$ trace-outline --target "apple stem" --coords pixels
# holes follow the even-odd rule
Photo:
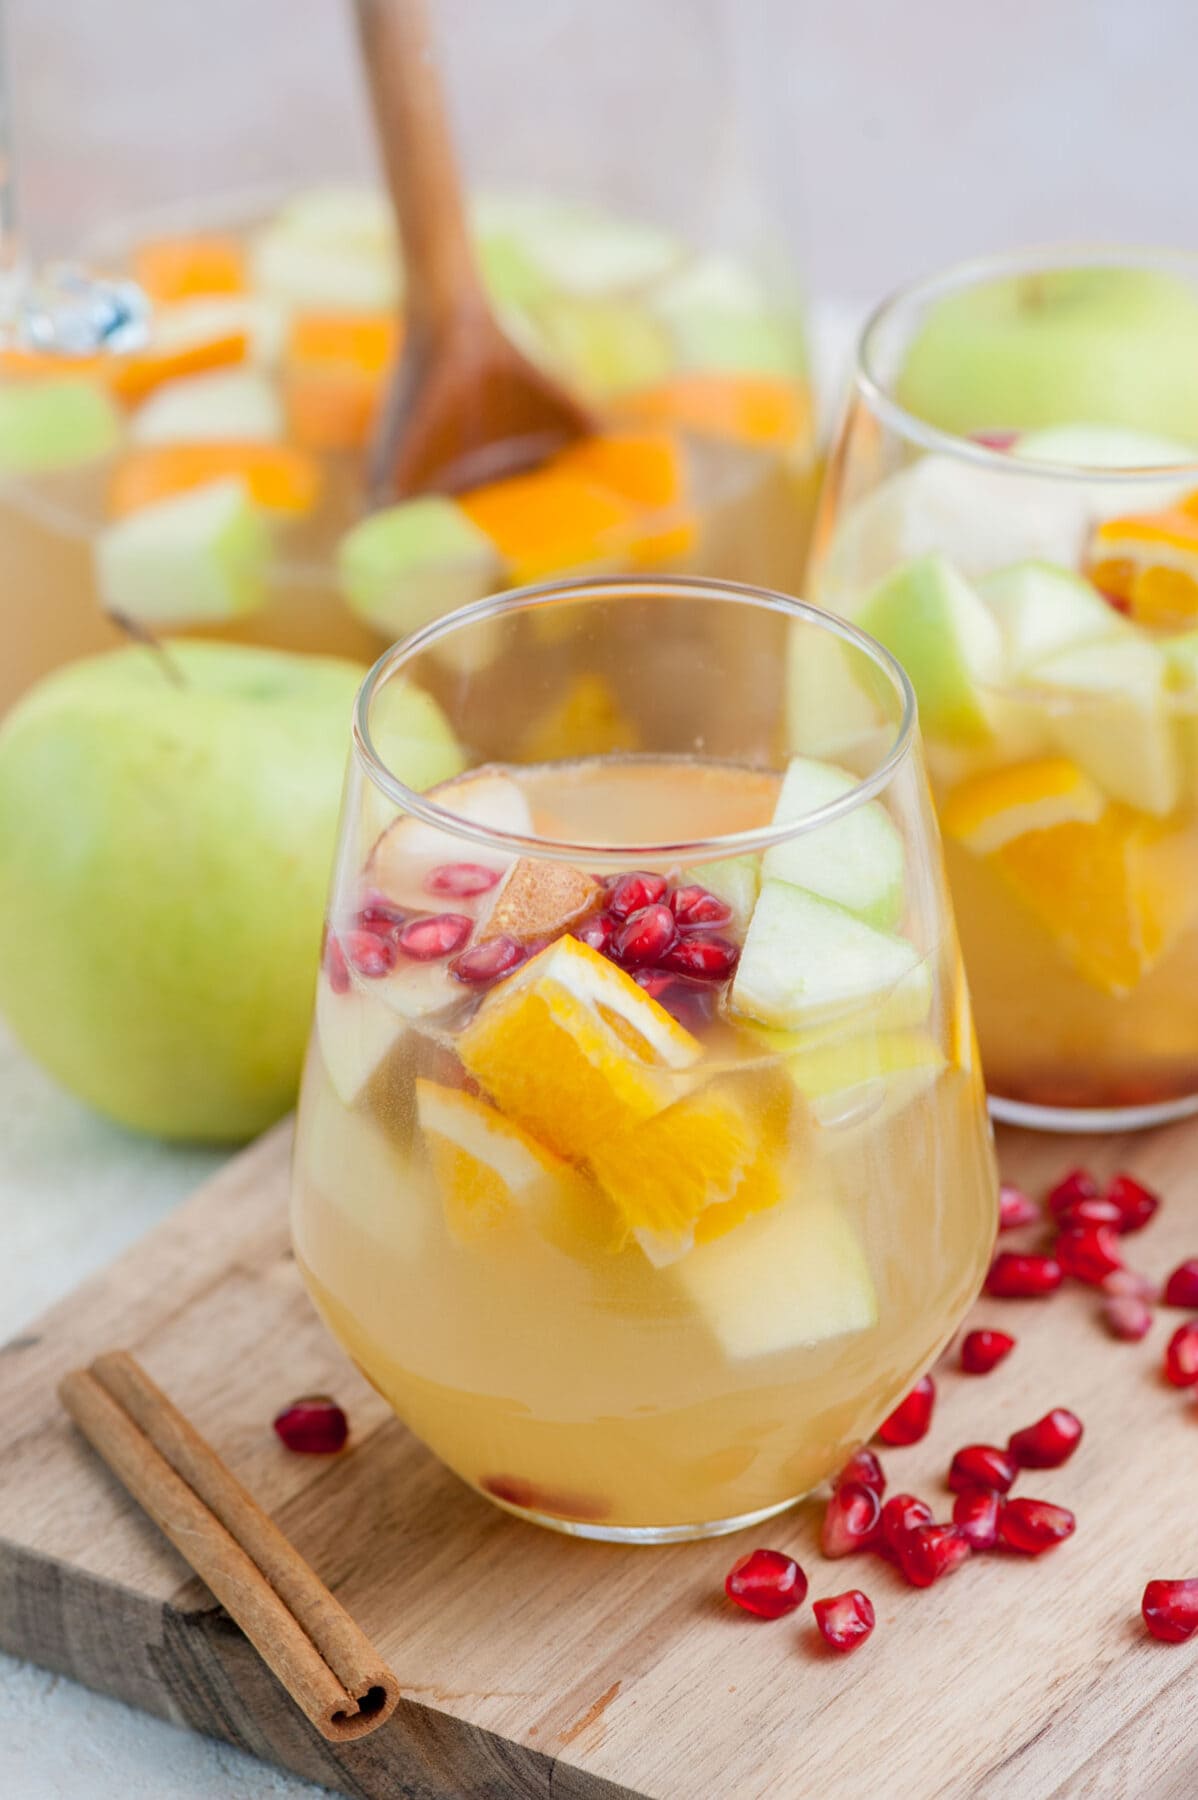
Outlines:
[[[185,688],[187,683],[178,664],[155,633],[142,622],[117,609],[106,608],[106,615],[132,642],[147,649],[155,656],[163,673],[171,684],[179,688]]]

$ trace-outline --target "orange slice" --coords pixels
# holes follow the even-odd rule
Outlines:
[[[810,427],[810,400],[805,386],[776,377],[695,372],[680,374],[660,384],[619,398],[619,413],[631,419],[681,428],[702,435],[764,448],[788,448],[803,440]]]
[[[152,300],[163,304],[198,297],[241,294],[246,288],[245,260],[240,245],[232,238],[220,236],[197,236],[153,240],[140,245],[133,258],[133,275]]]
[[[701,1045],[629,977],[587,945],[567,935],[557,940],[491,992],[457,1042],[461,1061],[509,1119],[560,1155],[579,1159],[671,1104],[685,1089],[685,1073],[700,1059]]]
[[[1125,604],[1133,617],[1147,625],[1169,624],[1198,618],[1198,495],[1190,495],[1182,505],[1151,514],[1135,515],[1103,521],[1094,529],[1089,546],[1087,572],[1100,590]]]
[[[490,538],[509,566],[510,578],[515,585],[541,580],[556,572],[628,557],[636,535],[636,510],[626,499],[586,478],[550,466],[481,487],[460,497],[463,512]]]
[[[944,835],[960,842],[975,855],[988,856],[1020,836],[1074,821],[1095,823],[1106,808],[1106,799],[1101,789],[1076,765],[1065,758],[1046,758],[1012,765],[972,777],[954,788],[942,804],[940,818]]]
[[[320,312],[300,314],[293,320],[284,356],[282,378],[284,401],[291,435],[302,448],[322,451],[355,449],[367,443],[374,426],[386,376],[398,352],[400,341],[396,319],[385,314]]]
[[[629,552],[642,567],[684,556],[692,550],[697,532],[696,520],[687,505],[687,469],[684,449],[675,435],[665,430],[629,430],[596,435],[578,442],[554,459],[553,468],[588,479],[629,501],[646,515],[646,525],[652,527],[639,534]]]
[[[134,450],[121,461],[114,474],[109,495],[109,511],[117,518],[178,493],[225,477],[241,476],[253,500],[267,509],[297,515],[311,510],[320,489],[320,471],[316,462],[301,451],[273,444],[236,441],[154,446]]]
[[[416,1079],[417,1114],[451,1234],[462,1243],[475,1243],[513,1216],[514,1211],[527,1206],[539,1190],[573,1172],[568,1166],[504,1117],[493,1106],[463,1091],[423,1079]]]
[[[176,379],[243,362],[248,351],[248,333],[238,329],[220,332],[211,337],[155,348],[152,343],[147,349],[111,356],[105,372],[111,390],[128,405],[136,405],[161,385]]]
[[[521,746],[524,761],[537,762],[636,750],[641,746],[641,734],[623,711],[608,682],[600,675],[582,674],[576,677],[564,695],[528,727]],[[553,619],[552,610],[543,616]]]

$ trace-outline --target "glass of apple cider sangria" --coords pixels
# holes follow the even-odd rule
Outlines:
[[[732,1530],[783,1509],[844,1463],[940,1350],[981,1285],[996,1230],[995,1171],[968,1007],[908,684],[890,655],[847,624],[766,591],[680,578],[544,585],[459,610],[387,652],[361,689],[298,1134],[292,1210],[296,1253],[317,1308],[361,1370],[445,1464],[508,1511],[576,1535],[652,1543]],[[461,773],[420,795],[388,769],[398,694],[433,690],[461,744]],[[729,703],[721,644],[754,673]],[[443,683],[445,638],[457,639],[455,684]],[[603,707],[577,708],[580,681],[608,696]]]
[[[1136,1127],[1198,1109],[1198,258],[1053,252],[975,265],[909,289],[881,307],[867,326],[819,520],[813,590],[820,601],[879,638],[903,662],[916,693],[994,1112],[1016,1122],[1067,1129]]]

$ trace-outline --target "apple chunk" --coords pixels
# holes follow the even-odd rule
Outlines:
[[[476,843],[406,814],[388,827],[375,844],[366,866],[366,883],[399,906],[422,911],[438,910],[444,898],[430,891],[426,883],[436,867],[469,861],[502,875],[516,859],[515,853]],[[451,813],[489,830],[524,835],[532,833],[532,815],[525,793],[507,774],[482,770],[434,789],[432,796]],[[453,911],[478,912],[480,901],[454,898]]]
[[[882,929],[896,925],[904,909],[904,860],[901,836],[884,806],[875,800],[855,806],[842,817],[796,835],[788,841],[770,848],[762,859],[764,877],[781,879],[836,903]],[[825,762],[795,757],[786,771],[774,816],[775,822],[803,819],[806,815],[853,792],[859,780],[847,771]]]
[[[986,692],[1002,680],[1004,664],[1001,632],[983,599],[944,557],[930,554],[900,567],[867,598],[856,622],[875,637],[904,665],[918,698],[922,725],[930,735],[964,743],[984,741],[992,734]]]
[[[103,531],[96,541],[96,577],[101,596],[107,608],[143,623],[170,628],[233,619],[259,609],[267,599],[267,570],[271,553],[271,536],[242,479],[232,478],[209,483],[141,508]]]

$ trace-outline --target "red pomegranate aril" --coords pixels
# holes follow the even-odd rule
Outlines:
[[[357,916],[357,923],[361,929],[389,936],[403,926],[408,916],[407,911],[391,903],[385,896],[372,893],[367,895]]]
[[[960,1361],[962,1371],[972,1374],[985,1374],[991,1372],[1014,1348],[1016,1340],[1007,1333],[989,1329],[976,1329],[967,1333],[962,1343]]]
[[[714,1015],[713,995],[715,991],[710,984],[696,981],[658,969],[643,968],[632,971],[633,979],[679,1023],[692,1032],[699,1030],[711,1022]]]
[[[1162,1297],[1165,1304],[1176,1307],[1198,1310],[1198,1259],[1188,1259],[1176,1267],[1169,1276],[1165,1285]]]
[[[1142,1616],[1151,1635],[1163,1642],[1174,1643],[1184,1642],[1198,1630],[1198,1578],[1152,1580],[1146,1585],[1141,1604]]]
[[[1106,1276],[1122,1266],[1118,1235],[1108,1226],[1089,1224],[1061,1231],[1055,1240],[1053,1252],[1064,1274],[1089,1285],[1100,1285]]]
[[[897,1494],[886,1501],[882,1509],[880,1525],[881,1536],[886,1545],[897,1554],[912,1532],[924,1525],[932,1523],[934,1515],[929,1505],[917,1497],[909,1494]]]
[[[326,930],[326,934],[322,957],[323,968],[330,987],[334,993],[342,994],[349,991],[351,983],[349,971],[345,956],[339,941],[333,933]]]
[[[1062,1211],[1079,1200],[1094,1199],[1100,1197],[1101,1189],[1093,1176],[1086,1168],[1076,1167],[1052,1188],[1047,1196],[1047,1204],[1054,1217],[1058,1217]]]
[[[463,862],[442,865],[432,870],[426,878],[424,884],[425,891],[433,895],[463,898],[478,896],[496,886],[500,878],[500,871],[476,863]]]
[[[924,1375],[878,1428],[877,1435],[885,1444],[903,1446],[918,1442],[925,1436],[930,1426],[935,1400],[935,1386],[931,1375]]]
[[[1111,1336],[1119,1340],[1132,1342],[1142,1340],[1151,1328],[1153,1315],[1151,1309],[1143,1299],[1129,1294],[1109,1295],[1103,1302],[1102,1317],[1107,1330]]]
[[[958,1494],[953,1504],[953,1522],[968,1540],[973,1552],[983,1552],[993,1548],[997,1540],[999,1515],[1005,1502],[1002,1496],[992,1489],[968,1488]]]
[[[971,1552],[969,1538],[954,1524],[931,1523],[919,1526],[909,1533],[900,1546],[899,1553],[900,1569],[910,1585],[927,1588],[944,1576],[953,1572],[967,1559]]]
[[[399,951],[409,959],[419,961],[433,961],[448,957],[463,948],[473,929],[473,920],[461,914],[447,913],[411,921],[398,935],[396,941]]]
[[[509,973],[526,960],[527,952],[524,946],[510,936],[500,935],[463,952],[449,967],[457,979],[472,984],[485,984]]]
[[[821,1549],[826,1558],[835,1559],[871,1547],[877,1535],[881,1510],[880,1497],[874,1489],[857,1483],[846,1483],[835,1489],[826,1507],[821,1534]]]
[[[880,1497],[885,1493],[886,1477],[879,1459],[869,1447],[861,1447],[849,1460],[834,1479],[833,1486],[835,1490],[843,1485],[854,1483],[871,1489]]]
[[[274,1418],[273,1428],[285,1446],[291,1451],[304,1454],[332,1454],[342,1450],[347,1440],[349,1427],[346,1414],[330,1396],[319,1394],[304,1396],[292,1402]]]
[[[1164,1366],[1167,1381],[1175,1387],[1184,1388],[1198,1384],[1198,1321],[1190,1321],[1176,1328],[1166,1348]]]
[[[730,905],[699,885],[687,885],[673,889],[669,896],[669,903],[681,929],[712,927],[728,923],[733,915]]]
[[[947,1485],[951,1491],[958,1494],[973,1489],[983,1489],[1005,1494],[1011,1487],[1018,1473],[1019,1466],[1012,1454],[995,1446],[977,1444],[963,1447],[954,1454],[947,1478]]]
[[[386,976],[394,968],[398,953],[394,939],[366,930],[354,930],[343,934],[340,943],[346,960],[353,969],[366,979],[378,979]]]
[[[1117,1233],[1121,1228],[1122,1215],[1119,1208],[1113,1203],[1104,1198],[1078,1200],[1065,1207],[1057,1216],[1057,1223],[1062,1231],[1093,1227],[1102,1227],[1111,1229]]]
[[[619,922],[610,912],[603,912],[587,917],[572,927],[572,935],[581,942],[602,953],[607,953]]]
[[[1000,1252],[993,1260],[985,1282],[986,1293],[999,1298],[1038,1298],[1053,1293],[1060,1287],[1063,1277],[1061,1266],[1055,1258],[1047,1255]]]
[[[1005,1503],[998,1518],[998,1535],[1000,1542],[1009,1548],[1025,1555],[1038,1555],[1054,1547],[1073,1533],[1076,1523],[1074,1514],[1066,1508],[1038,1499],[1016,1498]]]
[[[1013,1184],[1002,1183],[999,1190],[1000,1216],[999,1230],[1016,1229],[1037,1222],[1041,1216],[1040,1209],[1025,1192]]]
[[[638,871],[620,876],[610,888],[608,896],[608,907],[618,920],[628,919],[635,913],[656,905],[661,902],[667,891],[666,879],[658,874]]]
[[[1141,1273],[1125,1266],[1107,1275],[1101,1284],[1104,1293],[1111,1296],[1129,1296],[1151,1303],[1159,1299],[1159,1287]]]
[[[1070,1459],[1080,1443],[1084,1432],[1082,1421],[1072,1412],[1064,1408],[1054,1408],[1033,1424],[1013,1434],[1008,1443],[1008,1450],[1020,1467],[1027,1469],[1049,1469],[1061,1466]]]
[[[732,973],[740,954],[738,946],[719,936],[701,936],[693,934],[679,938],[661,958],[661,966],[675,972],[705,980],[724,980]]]
[[[1117,1228],[1123,1234],[1133,1233],[1142,1229],[1149,1223],[1159,1209],[1161,1202],[1156,1192],[1126,1173],[1118,1173],[1112,1179],[1106,1191],[1106,1200],[1117,1207],[1120,1214],[1120,1222]]]
[[[775,1619],[795,1610],[805,1598],[808,1587],[807,1578],[798,1564],[787,1555],[770,1549],[756,1549],[736,1561],[725,1579],[725,1593],[740,1607],[757,1617]]]
[[[839,1653],[850,1653],[872,1633],[876,1620],[875,1610],[867,1595],[862,1590],[851,1590],[837,1596],[816,1600],[813,1604],[813,1611],[818,1629],[829,1647]]]
[[[654,904],[633,913],[620,927],[612,940],[612,953],[618,962],[632,966],[658,965],[676,941],[678,934],[673,914],[666,905]]]

